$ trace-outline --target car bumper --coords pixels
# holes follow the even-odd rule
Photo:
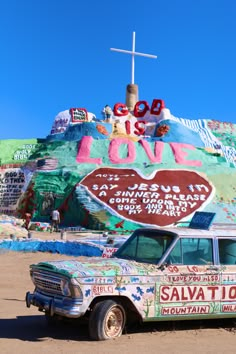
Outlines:
[[[27,292],[25,297],[26,305],[28,308],[32,305],[38,307],[39,311],[45,312],[51,316],[55,315],[59,315],[70,318],[76,318],[84,316],[84,311],[82,311],[82,299],[74,299],[61,297],[61,298],[50,296],[35,292],[33,293]]]

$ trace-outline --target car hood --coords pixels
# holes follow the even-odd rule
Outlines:
[[[89,257],[83,261],[73,260],[56,261],[40,262],[40,263],[31,265],[31,269],[41,271],[45,271],[50,272],[59,273],[68,277],[74,278],[83,277],[97,276],[101,277],[123,275],[153,275],[159,273],[160,271],[156,265],[140,263],[134,261],[122,259],[114,258],[110,258],[106,259],[98,257]]]

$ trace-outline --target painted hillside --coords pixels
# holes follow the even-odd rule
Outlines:
[[[33,213],[33,220],[47,222],[54,207],[61,211],[63,226],[81,226],[85,228],[100,230],[133,230],[141,226],[166,226],[190,220],[195,211],[216,212],[215,222],[236,223],[236,125],[212,120],[193,120],[174,117],[161,99],[155,99],[150,104],[145,101],[137,101],[133,110],[128,110],[125,104],[118,103],[112,108],[105,106],[99,118],[84,108],[71,108],[56,115],[50,134],[44,139],[8,140],[0,140],[0,213],[22,217],[26,211]]]

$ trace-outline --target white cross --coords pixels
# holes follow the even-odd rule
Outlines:
[[[132,56],[132,63],[131,80],[131,84],[134,84],[134,65],[135,67],[134,59],[135,55],[140,56],[142,56],[152,58],[157,58],[157,56],[148,54],[141,53],[139,52],[135,52],[135,32],[133,32],[132,49],[132,51],[122,50],[123,49],[110,48],[110,50],[119,52],[124,53],[131,54]]]

